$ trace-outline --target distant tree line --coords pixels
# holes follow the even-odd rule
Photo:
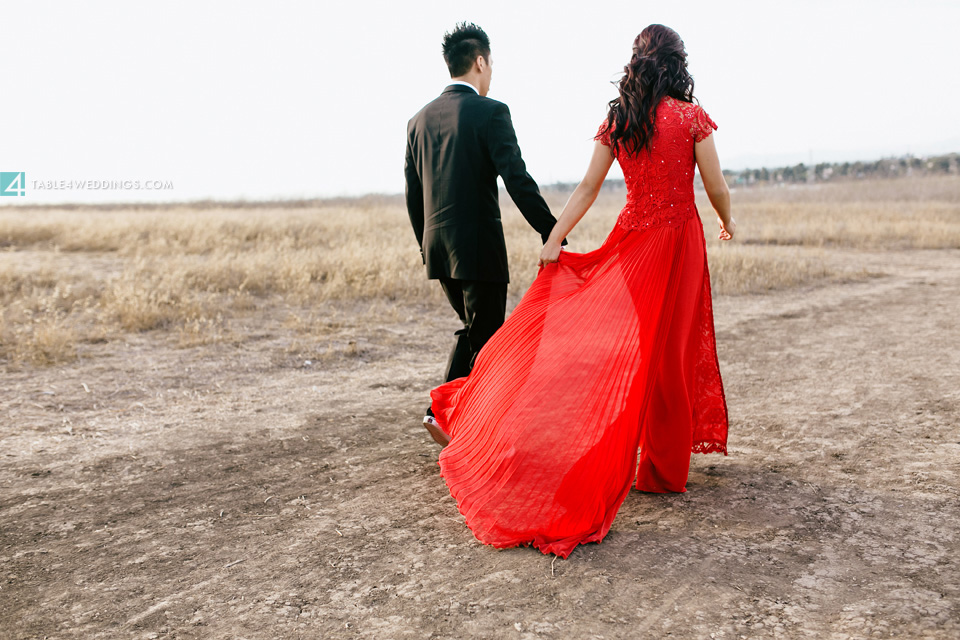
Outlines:
[[[910,155],[867,162],[821,163],[811,166],[800,163],[794,166],[722,171],[726,179],[731,186],[812,183],[818,182],[933,175],[960,175],[960,154],[953,153],[939,156],[917,157]],[[578,182],[557,182],[542,187],[545,192],[570,192],[577,186]],[[617,192],[625,190],[624,179],[607,179],[602,186],[602,191]],[[695,177],[695,186],[702,189],[702,183],[698,173]]]
[[[891,158],[885,158],[870,162],[821,163],[811,166],[802,163],[792,166],[775,168],[747,169],[736,171],[725,170],[724,174],[729,184],[739,186],[785,183],[806,183],[877,178],[881,179],[914,176],[958,174],[958,165],[960,154],[953,153],[944,155],[927,157],[915,157],[911,155]]]

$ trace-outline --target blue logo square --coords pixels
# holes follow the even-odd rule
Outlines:
[[[0,172],[0,196],[25,196],[26,191],[25,172]]]

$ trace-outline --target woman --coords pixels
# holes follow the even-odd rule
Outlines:
[[[720,240],[731,240],[736,229],[711,133],[718,127],[693,100],[693,86],[682,41],[672,29],[652,24],[635,39],[632,57],[599,132],[587,173],[568,201],[540,255],[540,273],[506,322],[481,350],[470,375],[445,383],[431,392],[435,417],[449,441],[438,457],[442,474],[468,525],[480,541],[498,548],[532,544],[542,551],[566,558],[577,544],[602,540],[632,485],[645,492],[684,492],[692,452],[726,452],[727,412],[718,365],[703,229],[694,201],[693,176],[696,162],[720,224]],[[584,254],[561,252],[560,244],[592,204],[614,159],[621,163],[627,187],[627,203],[602,247]]]

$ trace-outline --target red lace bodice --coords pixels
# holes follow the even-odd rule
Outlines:
[[[693,186],[694,168],[694,144],[709,136],[718,127],[700,106],[665,97],[657,107],[654,133],[650,150],[644,149],[637,153],[629,153],[621,148],[615,156],[622,168],[627,190],[627,201],[618,218],[617,225],[629,229],[646,229],[663,224],[676,224],[697,215]],[[611,146],[609,135],[601,133],[606,123],[604,122],[594,139]]]

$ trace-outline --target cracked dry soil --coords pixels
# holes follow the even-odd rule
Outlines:
[[[759,295],[719,297],[715,305],[719,351],[731,415],[730,456],[695,455],[686,494],[654,495],[631,491],[605,541],[580,547],[565,561],[527,547],[496,551],[473,539],[437,471],[438,448],[418,423],[428,391],[439,379],[455,320],[442,305],[402,306],[383,312],[344,305],[316,352],[292,353],[282,310],[266,305],[239,340],[183,349],[152,332],[85,346],[80,360],[61,367],[5,369],[0,400],[0,638],[819,638],[960,638],[960,481],[960,250],[865,253],[835,250],[830,260],[884,274],[857,282],[835,282]]]

